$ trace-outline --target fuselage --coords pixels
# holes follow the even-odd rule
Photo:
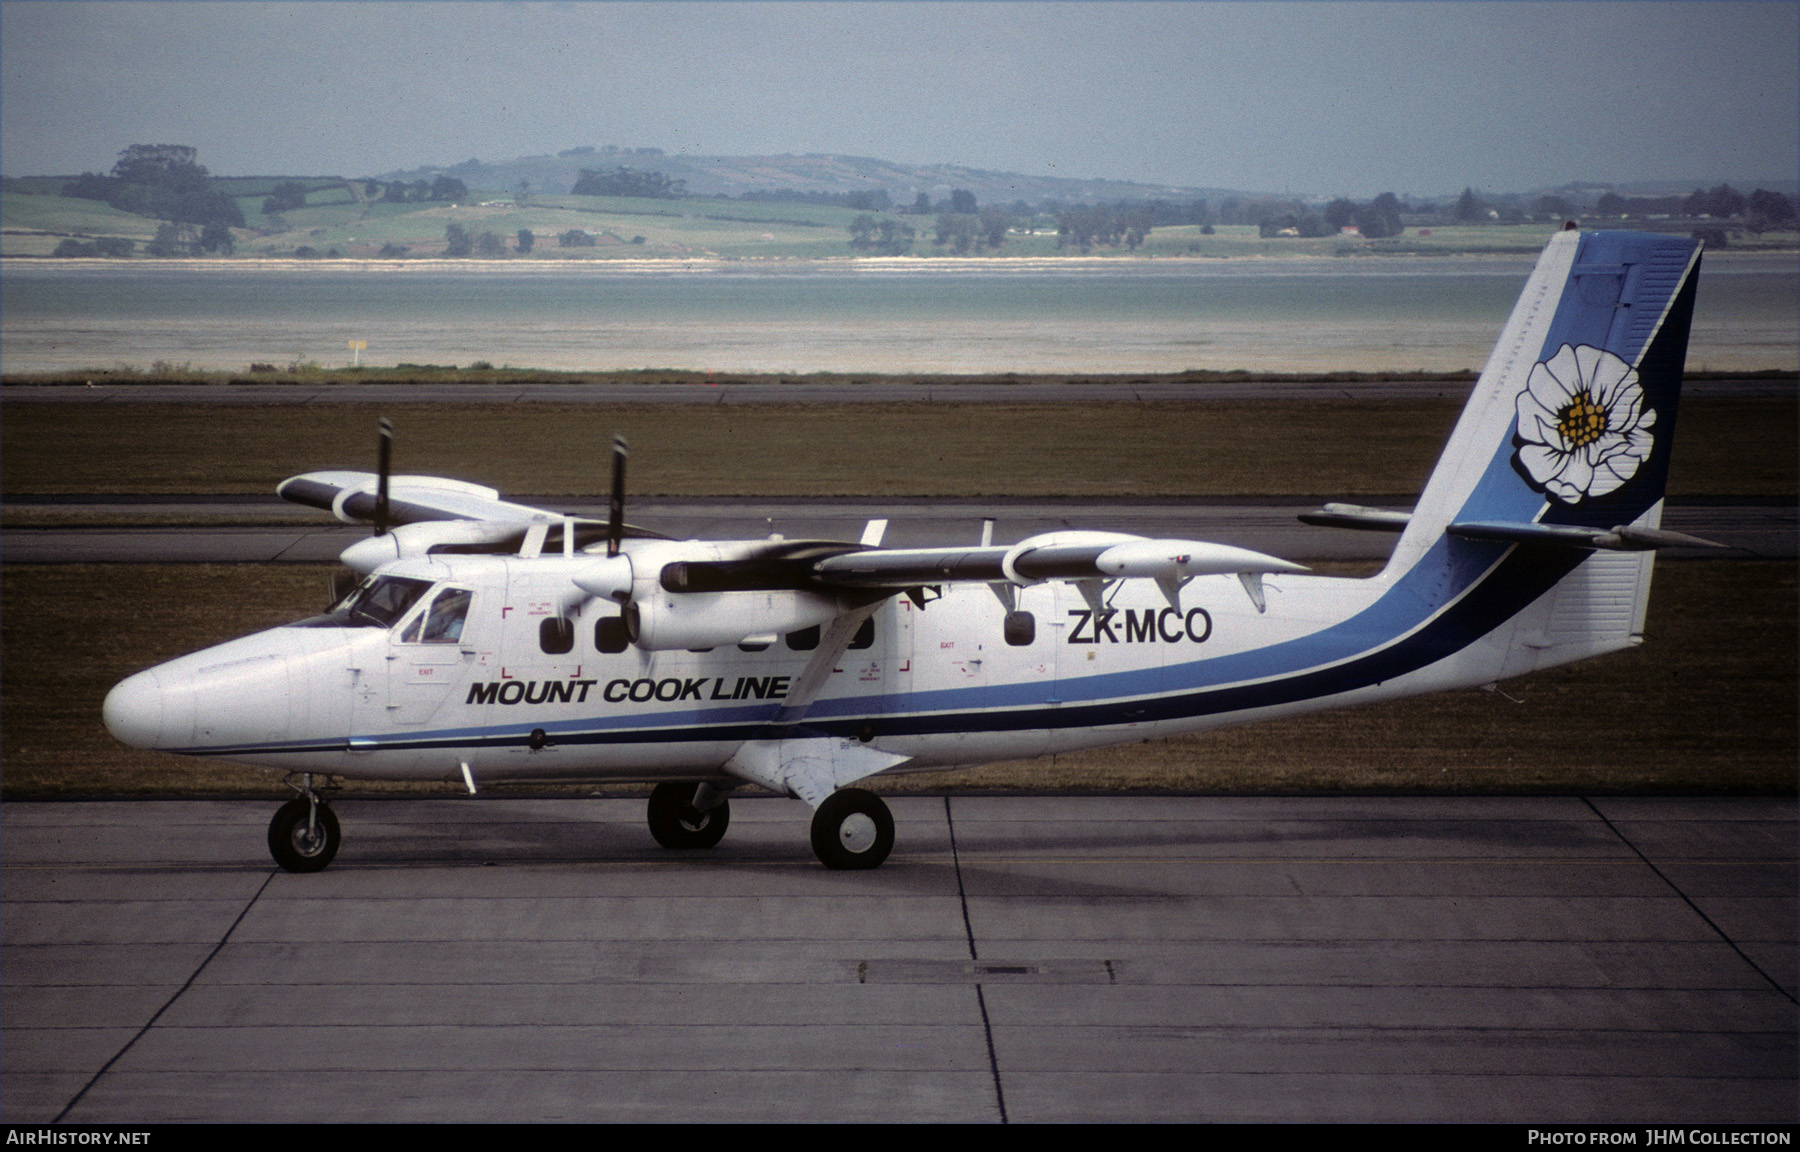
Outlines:
[[[616,604],[594,600],[568,606],[562,593],[587,556],[564,557],[453,555],[390,563],[371,579],[404,582],[412,600],[387,623],[340,612],[245,637],[156,667],[122,682],[107,701],[106,723],[129,744],[277,768],[355,777],[457,779],[465,763],[478,779],[704,779],[775,719],[820,642],[817,627],[704,650],[647,651],[619,641]],[[1288,574],[1267,577],[1261,613],[1232,576],[1196,577],[1174,603],[1150,580],[1119,580],[1104,588],[1097,612],[1073,583],[1049,582],[1018,589],[1016,607],[1036,624],[1028,643],[1008,643],[1000,600],[985,585],[947,585],[921,609],[905,595],[887,599],[842,654],[803,722],[809,732],[857,739],[919,768],[972,764],[1143,739],[1492,679],[1506,673],[1499,648],[1487,659],[1461,626],[1455,644],[1419,637],[1484,585],[1505,546],[1446,541],[1463,556],[1459,574],[1384,573],[1364,580]],[[431,635],[431,611],[452,604],[464,613],[454,636]]]

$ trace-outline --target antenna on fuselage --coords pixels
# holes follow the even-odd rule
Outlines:
[[[390,528],[389,484],[391,465],[393,430],[391,421],[383,416],[379,423],[378,477],[377,499],[374,521],[374,536],[386,535]]]
[[[612,483],[609,508],[608,541],[607,556],[612,557],[619,555],[623,531],[623,518],[626,462],[628,455],[628,447],[624,436],[616,434],[613,441],[613,460]]]

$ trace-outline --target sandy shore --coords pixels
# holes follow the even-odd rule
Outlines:
[[[493,275],[585,272],[631,274],[649,273],[778,271],[798,273],[879,273],[1029,275],[1106,271],[1139,273],[1149,271],[1204,273],[1229,268],[1327,266],[1342,271],[1348,263],[1390,273],[1403,266],[1490,265],[1497,271],[1530,264],[1536,257],[1521,252],[1460,252],[1437,254],[1409,253],[1360,253],[1349,257],[1249,254],[1238,256],[1071,255],[1050,257],[971,256],[852,256],[825,258],[783,258],[531,256],[496,259],[422,257],[405,259],[240,257],[125,259],[10,256],[0,259],[0,275],[50,269],[65,272],[135,269],[191,273],[255,273],[358,272]],[[1708,264],[1740,270],[1793,270],[1800,250],[1736,251],[1708,251]]]
[[[1177,373],[1184,371],[1449,373],[1480,369],[1533,262],[1529,255],[1365,257],[850,257],[810,260],[638,259],[367,260],[337,259],[4,260],[9,306],[0,326],[0,353],[10,373],[137,369],[159,362],[176,368],[243,373],[251,364],[349,366],[351,341],[365,341],[362,365],[487,365],[560,371],[692,370],[753,373],[1046,374]],[[1709,256],[1688,361],[1692,369],[1737,372],[1800,367],[1794,253],[1724,253]],[[32,297],[36,285],[62,285],[83,294],[77,307],[67,292]]]

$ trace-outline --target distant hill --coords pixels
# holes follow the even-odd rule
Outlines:
[[[1697,189],[1710,189],[1724,182],[1743,192],[1759,188],[1793,198],[1800,197],[1800,181],[1792,178],[1755,180],[1721,179],[1715,177],[1701,179],[1608,183],[1593,181],[1577,181],[1557,186],[1532,189],[1519,195],[1529,197],[1548,194],[1561,194],[1578,203],[1589,203],[1608,192],[1629,197],[1655,197],[1679,195],[1685,196]]]
[[[1127,200],[1211,200],[1252,194],[1219,188],[1152,185],[1127,181],[1044,177],[947,165],[912,165],[872,158],[829,154],[750,156],[671,155],[654,148],[629,149],[610,146],[573,148],[555,154],[491,163],[473,159],[445,167],[433,166],[376,174],[383,181],[430,179],[441,173],[460,179],[473,188],[511,190],[527,179],[533,189],[550,195],[569,192],[583,169],[610,171],[621,166],[663,172],[672,179],[685,180],[687,193],[694,196],[741,195],[746,192],[779,191],[843,193],[884,190],[898,203],[908,203],[921,191],[938,200],[947,198],[951,189],[967,189],[983,203],[1040,202],[1051,199],[1073,203]]]

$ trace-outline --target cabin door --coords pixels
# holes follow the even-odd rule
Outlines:
[[[477,659],[480,628],[476,611],[479,593],[467,588],[446,585],[435,590],[428,603],[394,633],[389,659],[389,711],[395,725],[415,726],[427,723],[454,693],[465,688]]]

